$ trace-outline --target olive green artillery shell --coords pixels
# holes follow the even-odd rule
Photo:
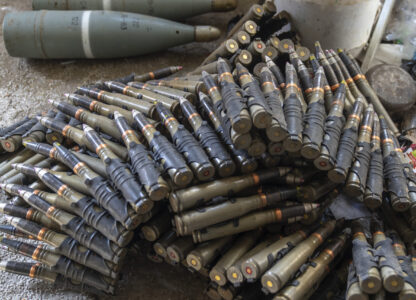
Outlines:
[[[253,281],[261,277],[265,271],[269,268],[271,263],[272,263],[278,258],[280,253],[285,249],[289,250],[298,244],[306,238],[306,233],[300,230],[289,236],[284,237],[258,252],[244,261],[241,265],[242,272],[245,278],[249,280],[249,281]]]
[[[172,244],[167,247],[167,254],[169,258],[169,259],[175,263],[179,263],[185,259],[187,255],[191,250],[195,248],[195,246],[193,242],[192,237],[183,237],[175,240]]]
[[[224,249],[229,242],[234,238],[230,236],[228,237],[221,238],[214,240],[209,241],[199,245],[187,255],[186,259],[188,266],[198,271],[213,261],[221,253],[222,249]]]
[[[232,35],[240,29],[246,21],[250,20],[257,21],[262,19],[262,18],[265,14],[264,8],[261,5],[255,4],[250,7],[250,8],[245,14],[234,26],[230,31],[227,36],[228,37],[232,36]]]
[[[11,170],[12,170],[11,164],[14,163],[20,163],[28,159],[32,156],[34,155],[34,153],[27,149],[24,149],[17,153],[3,164],[0,166],[0,176],[2,176]]]
[[[283,258],[280,260],[270,269],[263,275],[261,281],[264,288],[273,293],[277,293],[308,259],[319,246],[323,243],[325,239],[331,235],[335,228],[336,222],[332,220],[326,223],[313,233],[305,240],[300,243]]]
[[[258,242],[256,246],[251,249],[247,252],[230,267],[228,268],[226,273],[228,281],[235,285],[235,286],[240,284],[241,283],[245,280],[245,278],[242,273],[241,266],[242,262],[243,262],[263,249],[267,247],[276,241],[280,239],[280,235],[273,235],[268,237],[264,237]]]
[[[172,192],[169,197],[170,204],[174,212],[180,212],[196,206],[196,205],[205,203],[215,197],[220,196],[230,195],[230,193],[236,193],[246,188],[260,184],[263,178],[266,181],[273,178],[277,178],[286,174],[292,169],[284,167],[282,168],[278,168],[271,170],[264,171],[260,173],[254,173],[246,175],[227,178],[214,181],[200,185],[190,187]]]
[[[129,82],[128,85],[136,88],[141,89],[147,90],[167,97],[175,100],[179,100],[182,98],[184,98],[194,104],[196,100],[196,96],[193,94],[188,92],[175,89],[169,87],[161,86],[154,86],[139,82],[133,81],[134,82]]]
[[[168,231],[171,227],[170,215],[168,211],[167,210],[157,215],[141,227],[141,231],[147,241],[153,242],[157,240],[164,232]]]
[[[219,30],[212,27],[196,27],[144,15],[123,12],[105,11],[26,11],[22,12],[11,12],[5,17],[3,25],[3,35],[6,48],[9,54],[14,57],[47,58],[51,59],[74,58],[110,58],[134,56],[158,51],[197,40],[209,40],[211,36],[219,37]]]
[[[71,153],[73,154],[80,160],[87,164],[90,168],[101,176],[105,178],[107,178],[107,174],[105,169],[105,165],[103,164],[99,158],[96,158],[89,155],[70,150]]]
[[[274,204],[274,201],[279,201],[280,195],[279,193],[275,194],[266,194],[261,193],[251,196],[234,198],[216,205],[203,207],[203,210],[198,209],[185,212],[174,217],[176,228],[179,235],[188,235],[192,233],[192,231],[204,228],[221,222],[239,217],[248,213],[249,212],[259,209],[265,206],[270,202]]]
[[[167,247],[170,245],[178,238],[175,231],[171,230],[169,230],[169,231],[165,233],[153,244],[153,248],[155,252],[156,253],[160,256],[164,258],[167,258]]]
[[[257,230],[253,230],[255,231],[248,232],[236,238],[236,239],[232,246],[222,256],[211,270],[209,274],[211,280],[221,286],[223,286],[227,283],[226,270],[230,267],[242,256],[253,247],[256,242],[261,231]]]
[[[83,1],[75,0],[33,0],[32,3],[33,10],[96,10],[117,11],[137,13],[166,19],[177,20],[181,20],[201,14],[217,11],[226,11],[234,9],[237,4],[236,0],[177,0],[173,1],[159,0],[154,0],[150,1],[144,0],[108,0],[110,1],[94,0]]]
[[[39,154],[32,154],[32,156],[22,162],[25,164],[29,164],[34,165],[46,159],[45,158],[43,155]],[[18,174],[20,172],[14,169],[9,169],[11,170],[1,176],[0,180],[5,180],[10,178]]]
[[[83,182],[81,178],[76,175],[75,175],[70,172],[58,172],[50,170],[50,172],[63,182],[77,191],[83,194],[91,196],[91,194],[88,188]]]

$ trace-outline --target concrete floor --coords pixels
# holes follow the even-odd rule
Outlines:
[[[46,99],[61,99],[64,93],[73,92],[77,86],[99,80],[106,80],[120,77],[134,72],[139,74],[170,65],[184,65],[183,73],[189,71],[196,67],[221,41],[200,44],[194,43],[174,48],[164,52],[133,58],[109,60],[45,61],[10,57],[6,51],[0,30],[0,106],[2,112],[0,122],[0,126],[9,125],[14,121],[27,115],[33,116],[37,113],[47,111],[50,107]],[[139,255],[130,255],[122,272],[122,279],[117,289],[117,299],[190,299],[197,300],[208,299],[203,293],[206,283],[182,268],[173,267],[166,264],[156,264]],[[90,295],[62,290],[57,290],[49,284],[21,276],[0,272],[0,290],[2,299],[95,299]],[[189,24],[210,24],[225,30],[228,20],[236,14],[242,12],[249,7],[255,0],[240,0],[237,11],[226,13],[208,14],[188,20]],[[31,10],[31,0],[0,0],[0,23],[7,12],[17,10]],[[21,256],[12,254],[0,248],[0,260],[22,260]],[[0,222],[5,224],[5,219],[0,215]],[[107,297],[111,300],[116,297]]]

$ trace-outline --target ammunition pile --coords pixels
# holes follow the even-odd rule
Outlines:
[[[0,211],[8,216],[9,225],[0,225],[1,243],[9,250],[30,257],[39,263],[1,262],[0,269],[76,288],[77,283],[92,292],[114,293],[119,273],[129,249],[137,246],[147,250],[147,256],[154,261],[184,266],[208,280],[207,295],[213,299],[327,299],[345,294],[346,300],[367,299],[372,294],[378,299],[416,299],[416,267],[410,257],[414,255],[416,232],[416,177],[396,138],[399,132],[380,102],[354,59],[340,49],[323,51],[318,41],[313,55],[301,45],[293,27],[288,32],[280,29],[291,22],[287,13],[278,13],[270,0],[261,5],[254,5],[229,33],[229,38],[194,71],[186,76],[172,77],[181,67],[170,67],[152,72],[79,87],[75,93],[66,94],[67,101],[50,100],[55,109],[34,118],[26,118],[0,131],[2,152],[0,167],[1,189],[14,197],[9,204],[0,204]],[[372,211],[367,218],[338,218],[329,206],[342,197],[347,197],[351,207],[361,204],[364,210]],[[16,237],[40,242],[18,241]]]

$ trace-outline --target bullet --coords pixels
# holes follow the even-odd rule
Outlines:
[[[20,148],[22,144],[22,136],[32,128],[37,122],[36,118],[33,118],[28,120],[24,123],[13,130],[10,131],[5,134],[1,137],[1,145],[4,150],[8,152],[14,152]]]
[[[236,64],[237,73],[239,77],[240,86],[243,88],[247,96],[247,103],[253,123],[257,128],[267,128],[271,124],[272,118],[272,113],[262,92],[258,83],[254,80],[252,75],[248,71],[245,67],[240,64]]]
[[[137,135],[127,123],[126,119],[116,111],[114,113],[114,119],[122,137],[124,142],[128,149],[130,159],[132,167],[150,198],[155,201],[158,201],[162,199],[167,195],[169,188],[166,182],[162,177],[160,172],[157,168],[149,152],[139,140]]]
[[[303,111],[301,101],[299,98],[299,88],[297,84],[297,78],[296,71],[292,64],[286,63],[286,78],[285,95],[284,104],[283,108],[285,117],[287,124],[288,135],[283,143],[285,150],[289,152],[296,152],[300,150],[302,146],[302,133],[303,127],[302,123],[303,115]]]
[[[61,145],[57,143],[53,144],[57,149],[57,151],[62,158],[62,162],[74,171],[75,174],[81,178],[83,182],[87,187],[90,193],[94,196],[98,203],[110,213],[115,219],[121,223],[128,229],[132,229],[138,226],[137,222],[138,222],[139,215],[134,212],[128,205],[124,199],[122,198],[113,190],[108,181],[107,181],[89,168],[86,164],[82,162]]]
[[[118,266],[113,263],[104,259],[93,251],[83,246],[77,241],[67,235],[55,232],[45,227],[42,227],[35,223],[17,218],[11,218],[9,221],[13,226],[27,234],[54,247],[58,253],[63,255],[71,259],[76,262],[95,270],[106,276],[113,278],[117,278],[117,271],[113,270]]]
[[[100,90],[95,88],[79,87],[77,91],[83,94],[93,98],[101,102],[111,105],[117,106],[124,109],[131,110],[135,109],[143,113],[147,116],[151,118],[157,118],[157,113],[156,113],[154,104],[121,94],[116,93],[112,93],[104,90]]]
[[[113,121],[103,116],[97,115],[83,109],[64,102],[60,102],[49,100],[50,103],[59,110],[72,117],[73,117],[83,123],[99,129],[105,133],[116,139],[119,139],[119,133]]]
[[[211,280],[216,283],[220,286],[225,286],[227,282],[226,271],[241,257],[254,246],[258,238],[259,233],[262,233],[256,230],[238,236],[230,248],[221,257],[215,265],[210,271],[209,275]]]
[[[386,289],[388,292],[395,293],[399,292],[403,289],[404,283],[403,277],[404,275],[401,270],[397,257],[393,254],[394,252],[391,240],[386,238],[381,221],[380,221],[372,217],[371,222],[371,229],[373,240],[374,249],[380,254],[378,258],[378,265],[380,272],[384,289]]]
[[[305,214],[319,207],[319,204],[312,204],[308,203],[301,205],[287,207],[280,209],[269,209],[258,212],[254,212],[234,220],[208,227],[201,230],[193,231],[192,235],[195,242],[201,242],[217,238],[231,235],[251,230],[272,223],[293,223],[302,219]]]
[[[128,82],[127,85],[138,89],[141,89],[153,92],[160,95],[165,96],[174,100],[178,100],[178,101],[182,98],[184,98],[191,102],[191,103],[195,103],[197,97],[193,94],[188,92],[182,91],[168,87],[162,86],[155,86],[149,85],[146,83],[138,82],[134,81],[132,82]],[[216,72],[216,68],[215,67],[215,71],[214,74]]]
[[[340,69],[345,80],[346,81],[351,92],[355,98],[360,98],[358,97],[364,98],[363,94],[360,91],[356,85],[347,68],[344,63],[336,52],[332,49],[329,50],[332,56],[335,60]]]
[[[251,20],[255,22],[259,21],[264,17],[265,13],[264,9],[261,5],[255,4],[253,4],[250,8],[245,14],[234,26],[230,31],[228,34],[228,37],[231,36],[241,28],[246,21]]]
[[[206,42],[219,38],[220,32],[217,28],[209,26],[191,26],[144,15],[123,12],[103,11],[27,11],[25,12],[14,12],[7,15],[3,24],[5,45],[9,55],[16,57],[41,58],[43,59],[82,58],[94,59],[136,56],[162,50],[190,42]],[[111,44],[116,45],[125,45],[122,47],[106,47]],[[107,32],[103,37],[102,32]]]
[[[234,64],[235,66],[238,62],[239,63],[246,67],[250,67],[253,61],[253,57],[251,53],[248,51],[244,49],[236,52],[230,59],[230,63]]]
[[[327,59],[323,50],[319,42],[315,42],[315,53],[316,57],[323,68],[327,79],[332,91],[334,92],[339,87],[340,83],[335,73]],[[348,101],[345,102],[348,103]]]
[[[333,97],[333,94],[326,77],[325,73],[323,74],[324,88],[324,96],[326,112],[329,112],[330,110]],[[309,60],[314,74],[315,73],[316,73],[321,66],[315,56],[316,55],[311,54]],[[341,82],[340,87],[342,84]]]
[[[250,257],[254,255],[260,251],[273,243],[278,240],[279,240],[280,236],[278,235],[270,235],[265,238],[261,233],[259,240],[255,246],[248,251],[240,258],[230,267],[228,268],[226,273],[228,281],[235,286],[239,286],[246,280],[242,273],[241,264]]]
[[[370,163],[368,171],[368,175],[364,197],[364,202],[366,206],[373,209],[381,206],[382,201],[383,183],[383,159],[382,152],[380,146],[380,126],[379,119],[377,113],[374,113],[374,117],[372,134],[370,146],[371,146],[371,154]]]
[[[118,106],[113,105],[109,105],[98,101],[93,100],[93,99],[86,96],[75,94],[65,94],[66,97],[71,101],[73,105],[82,107],[102,116],[104,116],[110,119],[114,119],[114,112],[116,111],[124,116],[128,122],[131,127],[134,121],[131,111],[122,108]]]
[[[276,260],[280,259],[299,243],[307,237],[307,233],[301,230],[289,236],[284,237],[273,243],[267,247],[256,253],[252,256],[245,260],[241,265],[241,269],[244,276],[249,282],[253,282],[262,276],[267,270]]]
[[[221,138],[228,150],[232,155],[240,170],[243,174],[250,173],[257,169],[258,165],[255,159],[248,154],[246,150],[236,149],[233,143],[229,134],[230,130],[225,128],[224,127],[220,119],[216,115],[212,106],[209,102],[208,96],[202,93],[201,92],[199,96],[200,102],[200,106],[201,110],[207,119],[209,119],[211,124],[214,128],[216,132]],[[231,162],[231,158],[221,142],[213,135],[209,138],[203,138],[202,132],[200,135],[200,142],[209,140],[210,145],[216,145],[214,148],[216,153],[222,153],[222,156]],[[198,118],[193,117],[190,122],[191,123],[197,122]],[[228,176],[224,176],[230,174],[231,170],[227,174],[222,173],[223,178]],[[183,109],[185,115],[189,114]],[[209,126],[202,126],[207,128],[212,128]],[[210,152],[206,149],[207,153]]]
[[[30,120],[30,118],[26,116],[26,117],[23,118],[9,126],[1,128],[0,129],[0,137],[1,137],[14,130],[24,124]]]
[[[11,225],[0,225],[0,232],[1,232],[7,235],[5,236],[10,236],[22,238],[27,239],[31,239],[35,240],[37,238],[29,235],[28,235],[22,231]]]
[[[364,105],[363,101],[361,99],[357,99],[343,129],[339,144],[337,153],[336,158],[336,162],[334,168],[328,172],[328,176],[331,181],[338,183],[343,183],[347,178],[348,172],[351,166],[358,138],[358,133]]]
[[[334,190],[338,185],[338,184],[330,181],[326,178],[322,178],[322,179],[315,180],[308,184],[309,185],[304,185],[297,188],[297,198],[299,201],[306,202],[314,202]]]
[[[182,237],[175,239],[172,244],[167,247],[167,255],[171,261],[172,260],[175,263],[179,263],[185,259],[190,251],[195,248],[195,246],[192,240],[192,237]]]
[[[180,71],[184,67],[180,66],[169,66],[171,67],[167,67],[155,70],[151,72],[146,73],[137,75],[138,74],[134,74],[133,80],[136,81],[141,82],[145,82],[149,80],[159,79],[162,78],[167,77],[175,73]]]
[[[343,74],[338,64],[333,56],[332,52],[328,51],[330,50],[325,50],[325,55],[327,59],[330,66],[334,72],[338,80],[338,82],[346,81],[346,79]],[[351,92],[349,88],[349,86],[347,83],[346,89],[346,93],[347,101],[350,103],[354,103],[356,98]],[[360,95],[361,99],[363,99],[365,108],[366,108],[368,104],[364,97],[365,96]]]
[[[42,225],[55,230],[59,230],[59,225],[55,222],[48,218],[41,212],[33,208],[28,208],[4,203],[0,203],[0,212],[7,215],[24,219],[41,224]]]
[[[314,83],[308,70],[299,57],[297,53],[294,48],[289,48],[289,55],[291,63],[295,68],[299,76],[300,82],[303,89],[304,94],[306,95],[308,104],[309,104],[311,95],[314,88]],[[320,75],[320,80],[322,80],[322,75]],[[324,73],[323,69],[321,73]]]
[[[231,74],[231,70],[224,60],[219,57],[217,66],[219,77],[220,75],[219,82],[221,87],[222,105],[216,108],[218,113],[219,110],[224,110],[229,118],[231,124],[231,128],[236,132],[242,134],[248,133],[252,126],[252,121],[249,114],[247,107],[240,91]],[[214,106],[218,106],[220,104],[213,98]],[[203,73],[204,82],[206,82],[206,75]],[[208,90],[212,84],[206,84]]]
[[[203,210],[198,209],[194,210],[190,210],[180,214],[175,215],[174,219],[177,231],[179,235],[188,235],[192,233],[192,231],[204,228],[214,224],[240,217],[250,212],[267,207],[275,207],[280,202],[286,200],[279,190],[271,193],[258,193],[258,194],[246,197],[241,197],[233,198],[219,204],[210,206],[205,206]]]
[[[416,279],[414,274],[414,270],[412,268],[412,263],[409,258],[406,254],[406,250],[405,246],[402,241],[398,235],[396,231],[389,231],[388,234],[392,241],[392,247],[395,254],[399,260],[400,265],[401,269],[404,273],[404,277],[410,278],[413,283]],[[408,281],[404,281],[403,287],[399,294],[399,299],[416,299],[416,292],[414,287]]]
[[[91,146],[86,138],[85,133],[80,129],[73,127],[68,124],[62,122],[58,122],[53,119],[44,117],[39,120],[45,127],[52,129],[55,132],[62,134],[66,137],[72,140],[80,146],[85,146],[91,151],[95,151],[94,147]],[[119,144],[106,139],[103,139],[109,147],[114,153],[125,161],[128,159],[128,154],[127,149]]]
[[[112,81],[108,81],[104,83],[110,90],[116,92],[121,93],[127,96],[151,103],[161,103],[169,110],[177,116],[180,114],[179,101],[160,95],[151,91],[137,89],[128,85],[117,82]]]
[[[331,235],[335,228],[336,222],[332,220],[327,222],[314,232],[307,238],[296,246],[287,254],[269,269],[261,278],[261,282],[264,289],[271,293],[275,293],[279,291],[295,273],[309,258],[318,247]]]
[[[279,53],[277,49],[273,46],[269,45],[266,44],[266,45],[263,51],[262,55],[262,59],[265,63],[265,58],[266,56],[273,60],[276,60],[278,57]]]
[[[53,284],[52,287],[57,290],[71,290],[80,292],[91,293],[95,295],[101,295],[101,296],[114,294],[114,287],[110,286],[106,292],[89,285],[85,285],[79,282],[71,280],[53,271],[46,267],[45,268],[39,263],[26,262],[12,261],[5,261],[0,264],[0,269],[7,272],[21,275],[42,280]]]
[[[84,124],[83,127],[86,137],[90,144],[96,149],[96,153],[100,158],[106,167],[106,172],[108,176],[117,189],[121,192],[124,198],[138,214],[142,214],[147,213],[153,206],[153,202],[149,199],[142,186],[131,172],[128,166],[118,157],[112,152],[94,129]]]
[[[229,137],[232,143],[237,150],[247,150],[251,143],[251,137],[250,133],[237,133],[232,127],[231,119],[227,115],[225,111],[225,107],[223,105],[223,99],[215,83],[206,76],[203,77],[205,83],[209,88],[209,94],[213,101],[211,102],[210,100],[205,94],[201,93],[199,94],[201,103],[206,103],[201,106],[209,106],[212,108],[213,114],[208,114],[208,118],[212,119],[216,116],[218,117],[221,123],[221,127],[224,129],[224,133]],[[248,117],[249,123],[247,124],[251,124],[251,118],[249,117],[248,112],[246,108],[243,109],[244,112],[243,115]],[[206,110],[207,108],[203,108]]]
[[[141,232],[142,232],[146,240],[152,242],[156,241],[162,234],[168,231],[171,227],[170,216],[169,211],[165,210],[154,217],[149,221],[144,224],[141,228]]]
[[[105,292],[110,293],[114,292],[113,281],[111,278],[105,277],[98,273],[82,266],[61,255],[48,251],[47,248],[41,245],[36,246],[26,243],[17,241],[2,237],[0,237],[0,243],[5,246],[11,252],[15,252],[31,258],[49,267],[52,271],[62,275],[65,277],[77,282],[81,282],[94,287]]]
[[[206,242],[199,245],[187,255],[186,260],[189,267],[197,271],[201,270],[203,268],[214,261],[221,253],[226,246],[233,240],[233,237],[226,237]]]
[[[221,43],[219,47],[217,48],[212,52],[211,52],[209,56],[205,58],[205,59],[201,64],[201,65],[205,65],[214,61],[221,57],[228,58],[232,56],[238,49],[239,51],[239,45],[237,41],[233,39],[230,38]]]
[[[251,135],[252,135],[252,139],[250,147],[247,150],[248,154],[253,157],[258,157],[260,156],[267,151],[267,147],[263,139],[260,134],[260,132],[256,130],[252,130]]]
[[[367,177],[371,156],[371,140],[373,123],[374,117],[374,113],[373,106],[370,104],[364,112],[362,123],[360,129],[355,152],[354,156],[354,160],[350,170],[349,174],[345,188],[346,193],[347,193],[351,196],[357,197],[364,194],[366,186],[367,181]]]
[[[185,79],[181,78],[177,78],[162,80],[154,80],[146,82],[147,84],[155,86],[163,86],[172,88],[180,90],[191,93],[195,95],[196,95],[201,91],[205,91],[205,87],[200,79],[199,75],[198,78],[195,78],[191,80],[188,78]]]
[[[175,231],[171,230],[169,230],[163,234],[153,245],[153,248],[156,253],[160,256],[164,258],[167,258],[167,247],[170,245],[178,238]]]
[[[47,143],[51,144],[55,142],[59,142],[62,143],[64,139],[63,135],[59,132],[56,132],[52,130],[48,127],[43,124],[41,124],[48,128],[45,138]],[[64,123],[66,124],[67,123],[70,121],[70,117],[63,113],[59,111],[58,111],[52,119],[57,122]]]
[[[352,254],[353,258],[360,289],[364,292],[370,294],[375,294],[379,291],[382,286],[382,281],[378,267],[377,260],[374,256],[373,249],[368,242],[363,230],[363,225],[361,219],[357,219],[352,222],[353,243]]]
[[[371,104],[373,104],[375,110],[378,115],[384,117],[390,129],[395,135],[399,135],[400,133],[390,116],[382,104],[380,100],[375,92],[368,82],[365,76],[361,72],[359,66],[355,66],[353,61],[340,49],[338,49],[338,54],[341,59],[344,63],[351,75],[353,79],[363,95],[368,99]]]
[[[274,299],[281,300],[298,300],[305,299],[304,297],[312,291],[317,289],[318,285],[327,274],[329,265],[345,248],[349,237],[345,234],[340,234],[331,241],[326,243],[325,247],[316,258],[313,259],[310,265],[304,270],[300,276],[296,278],[296,282],[294,285],[290,285],[282,290]]]
[[[156,106],[160,118],[165,127],[168,131],[176,148],[185,158],[194,173],[195,177],[202,181],[206,181],[213,177],[215,172],[215,168],[211,163],[207,155],[204,151],[201,145],[183,125],[179,123],[172,113],[165,108],[161,103],[157,103]]]
[[[137,111],[133,110],[133,116],[138,127],[147,140],[155,158],[168,174],[175,184],[182,186],[186,186],[192,181],[193,177],[192,171],[188,167],[185,161],[181,155],[171,143],[147,121],[143,114]]]
[[[198,113],[196,109],[190,102],[185,99],[181,99],[180,104],[184,115],[193,129],[195,135],[215,166],[218,171],[218,174],[222,177],[226,177],[230,176],[234,173],[235,169],[235,165],[231,158],[219,139],[214,131],[201,117]],[[200,99],[207,97],[204,95],[200,95]],[[198,179],[202,180],[201,178]]]
[[[281,167],[271,170],[266,170],[256,173],[216,180],[208,183],[197,185],[172,192],[169,197],[170,205],[174,212],[179,212],[184,211],[207,202],[213,198],[219,196],[230,196],[246,188],[268,182],[285,175],[291,170],[291,168]]]
[[[275,64],[273,60],[267,57],[265,57],[265,61],[269,69],[275,77],[279,86],[279,87],[283,93],[284,92],[286,84],[285,76],[284,76],[279,67]]]
[[[93,228],[88,226],[82,218],[73,215],[57,208],[51,205],[36,195],[30,192],[21,190],[20,192],[20,196],[31,205],[45,214],[50,218],[61,226],[61,230],[63,231],[86,247],[100,255],[105,259],[114,262],[116,265],[126,254],[126,249],[121,248],[106,238]]]
[[[336,162],[337,152],[339,141],[341,136],[342,128],[344,127],[345,119],[343,112],[344,105],[345,101],[345,83],[341,83],[340,87],[338,88],[331,104],[331,108],[325,121],[324,134],[323,140],[321,146],[320,154],[314,161],[314,166],[320,170],[327,171],[331,170],[334,166]]]
[[[34,170],[39,178],[43,182],[52,190],[58,193],[58,195],[66,202],[66,206],[70,205],[72,212],[82,218],[91,226],[103,234],[104,236],[113,241],[122,247],[127,245],[133,237],[133,233],[127,230],[119,223],[106,211],[98,206],[98,204],[95,199],[86,196],[77,192],[66,185],[46,169],[34,168]],[[42,192],[36,192],[42,199],[43,197]],[[45,200],[49,202],[47,198]]]
[[[46,136],[47,128],[44,126],[38,121],[31,129],[24,134],[22,136],[22,145],[23,143],[32,141],[33,142],[42,142],[45,140]],[[45,115],[48,117],[53,118],[55,115],[55,111],[51,110]]]
[[[37,154],[31,154],[33,155],[29,158],[23,161],[22,162],[26,164],[32,164],[34,165],[39,163],[44,160],[45,160],[45,157],[43,155]],[[11,178],[19,173],[19,172],[13,169],[12,169],[0,177],[1,181],[4,181]]]
[[[100,160],[100,159],[90,156],[90,155],[70,150],[70,152],[76,156],[79,159],[88,165],[92,170],[96,172],[103,177],[107,177],[107,174],[105,170],[105,166]]]
[[[385,177],[387,184],[387,190],[389,195],[392,208],[397,211],[406,211],[410,206],[409,191],[406,178],[404,174],[399,153],[395,151],[395,148],[391,133],[389,131],[387,123],[383,116],[379,116],[380,125],[381,131],[380,135],[383,153],[383,165]]]
[[[324,82],[323,78],[324,74],[323,68],[321,66],[315,74],[315,75],[310,93],[308,94],[309,100],[307,111],[304,118],[303,143],[301,150],[301,155],[307,159],[316,159],[320,155],[321,145],[324,138],[324,129],[326,116],[324,100],[324,90],[323,88]]]
[[[229,39],[231,39],[237,42],[239,46],[239,51],[240,49],[240,48],[244,48],[248,46],[251,42],[251,35],[247,32],[245,30],[241,30],[237,32]],[[246,21],[249,22],[251,21]]]
[[[23,149],[17,153],[11,158],[5,162],[5,163],[0,166],[0,176],[2,176],[8,172],[12,170],[12,169],[11,165],[14,163],[19,163],[24,161],[28,159],[33,156],[33,152],[27,149]]]

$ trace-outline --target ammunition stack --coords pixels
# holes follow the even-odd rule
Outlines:
[[[148,73],[81,86],[75,93],[64,94],[67,101],[50,100],[54,110],[0,130],[2,156],[0,166],[1,189],[13,196],[11,203],[0,205],[0,212],[7,215],[10,224],[0,226],[1,242],[7,249],[30,257],[40,263],[3,262],[0,269],[76,288],[75,282],[96,293],[113,293],[128,250],[137,247],[145,249],[148,259],[183,267],[207,280],[207,296],[213,299],[330,299],[330,295],[343,295],[350,300],[392,296],[402,299],[416,299],[416,275],[409,255],[413,255],[416,236],[416,178],[397,138],[398,131],[363,75],[356,61],[342,51],[323,50],[317,41],[314,55],[302,45],[293,27],[282,33],[283,26],[292,23],[285,12],[277,14],[273,2],[266,0],[263,5],[254,5],[230,32],[226,41],[208,57],[200,67],[184,76],[173,75],[182,67],[170,67]],[[339,217],[328,207],[342,196],[346,196],[351,206],[363,204],[371,211],[369,218],[349,220]]]

